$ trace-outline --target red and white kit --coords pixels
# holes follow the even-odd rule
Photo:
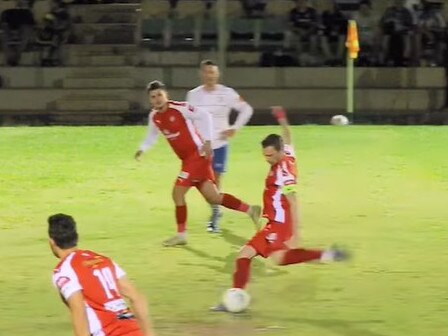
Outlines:
[[[263,198],[264,205],[263,210],[263,217],[267,218],[268,222],[264,228],[260,231],[249,241],[248,245],[252,246],[260,256],[267,257],[273,252],[287,248],[285,244],[292,236],[292,220],[290,217],[290,206],[284,192],[286,188],[293,186],[297,184],[297,173],[295,153],[293,147],[285,144],[284,149],[285,155],[283,159],[271,167],[268,175],[265,180],[265,186]]]
[[[161,112],[154,110],[150,112],[148,124],[148,135],[139,150],[145,151],[154,145],[159,133],[163,134],[176,154],[182,162],[181,170],[176,181],[176,185],[189,187],[199,185],[205,181],[214,181],[214,175],[211,164],[211,160],[202,153],[202,147],[205,141],[210,141],[212,137],[212,122],[210,114],[204,110],[196,108],[184,102],[169,101],[167,110]]]
[[[117,280],[125,276],[125,272],[115,263],[107,257],[85,250],[78,250],[73,252],[59,262],[53,272],[53,283],[60,293],[65,302],[76,292],[81,291],[84,298],[85,308],[89,324],[90,334],[93,336],[143,336],[137,323],[123,298],[118,291]]]

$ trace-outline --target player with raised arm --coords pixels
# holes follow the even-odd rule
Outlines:
[[[205,110],[193,106],[185,102],[176,102],[168,99],[168,93],[163,83],[154,80],[146,87],[152,109],[149,115],[148,128],[148,135],[134,156],[138,160],[144,152],[153,146],[157,138],[159,132],[163,134],[176,154],[182,162],[181,171],[177,178],[173,189],[172,196],[176,207],[175,211],[177,227],[177,234],[164,242],[165,246],[186,245],[187,208],[185,198],[186,194],[191,187],[196,187],[207,201],[211,204],[221,205],[230,209],[248,214],[253,221],[257,229],[261,212],[261,207],[248,205],[230,194],[219,192],[214,182],[214,176],[211,163],[212,150],[211,146],[212,132],[212,120],[210,114]]]
[[[75,336],[154,336],[149,320],[147,304],[145,299],[128,279],[125,273],[117,264],[107,257],[88,250],[77,249],[78,235],[74,219],[70,216],[62,214],[56,214],[48,218],[49,245],[53,253],[60,261],[53,272],[53,284],[57,288],[62,300],[66,304],[70,311],[72,325]],[[130,303],[130,310],[124,299],[128,299]]]
[[[347,259],[347,253],[337,248],[331,248],[324,250],[298,248],[298,237],[299,217],[296,191],[297,185],[297,176],[296,161],[291,139],[291,135],[285,111],[280,107],[273,107],[273,113],[282,128],[282,136],[275,134],[268,135],[261,143],[264,157],[270,165],[270,169],[265,181],[265,186],[263,198],[263,216],[267,221],[266,226],[252,237],[240,251],[236,260],[236,266],[233,276],[233,288],[244,289],[249,281],[251,260],[255,257],[271,258],[276,265],[287,265],[315,261],[341,261]],[[211,309],[215,311],[228,311],[222,303]]]
[[[190,90],[187,95],[187,102],[192,105],[206,110],[211,114],[213,121],[213,135],[212,139],[213,157],[213,162],[212,164],[215,176],[215,182],[219,190],[222,185],[222,174],[226,173],[228,152],[228,143],[230,138],[249,121],[253,113],[253,108],[246,102],[241,97],[235,90],[219,83],[220,72],[218,66],[212,60],[203,60],[200,65],[200,74],[202,85]],[[222,214],[219,209],[219,205],[211,205],[212,209],[212,213],[207,225],[208,232],[216,233],[220,232],[219,225],[219,220]],[[236,111],[238,115],[233,125],[229,126],[229,118],[232,110]]]

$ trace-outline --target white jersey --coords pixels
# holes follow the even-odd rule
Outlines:
[[[186,98],[189,104],[203,109],[207,111],[212,115],[213,121],[213,131],[212,146],[214,150],[227,144],[227,140],[221,139],[221,133],[229,128],[237,130],[247,124],[253,113],[253,108],[239,96],[237,92],[231,88],[223,85],[218,84],[213,91],[206,91],[202,85],[189,91]],[[230,128],[229,119],[231,110],[235,110],[238,112],[238,116],[234,124]]]

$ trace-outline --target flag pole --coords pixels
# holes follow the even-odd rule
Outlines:
[[[353,123],[354,105],[354,62],[358,55],[360,49],[359,44],[357,29],[356,20],[348,20],[348,28],[346,45],[347,49],[347,64],[346,68],[347,90],[347,96],[346,98],[347,102],[346,111],[347,115]]]

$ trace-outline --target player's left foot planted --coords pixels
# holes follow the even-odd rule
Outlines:
[[[186,237],[183,235],[178,234],[178,235],[172,237],[168,239],[163,242],[163,246],[167,247],[171,247],[178,246],[186,245],[187,243]]]

